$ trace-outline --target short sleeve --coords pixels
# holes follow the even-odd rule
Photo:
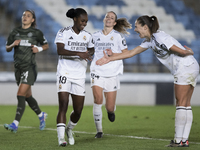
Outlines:
[[[150,42],[146,41],[145,39],[140,45],[140,47],[145,48],[147,48],[147,50],[150,46]]]
[[[37,32],[37,39],[41,46],[42,45],[47,44],[47,41],[45,37],[41,31],[39,29]]]
[[[123,50],[127,48],[126,38],[125,40],[124,36],[120,35],[119,38],[119,44],[120,50]]]
[[[171,36],[166,36],[163,40],[162,38],[162,43],[167,47],[168,51],[174,44],[173,40]]]
[[[14,41],[14,31],[11,31],[11,32],[8,37],[7,40],[6,45],[11,45]]]
[[[90,37],[88,45],[88,48],[93,48],[94,46],[94,41],[91,35]]]
[[[65,38],[65,33],[64,35],[65,31],[59,30],[56,36],[54,43],[56,44],[57,43],[61,43],[65,44],[64,40]]]

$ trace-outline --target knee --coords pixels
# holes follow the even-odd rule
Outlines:
[[[74,112],[73,112],[76,117],[80,118],[82,113],[82,109],[81,108],[79,109],[74,110]]]
[[[110,106],[106,105],[106,110],[109,112],[114,112],[115,110],[115,106],[116,105],[112,106],[108,105]]]

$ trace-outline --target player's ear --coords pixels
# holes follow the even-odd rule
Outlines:
[[[32,17],[32,24],[35,20],[34,17],[33,19]]]

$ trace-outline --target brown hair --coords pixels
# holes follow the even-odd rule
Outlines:
[[[35,28],[36,26],[36,16],[34,11],[32,10],[24,10],[30,12],[32,15],[34,19],[34,22],[32,22],[31,26]]]
[[[141,23],[141,26],[144,26],[146,24],[148,27],[152,36],[153,33],[156,33],[159,28],[159,25],[158,20],[156,16],[152,16],[150,17],[146,15],[142,16],[140,16],[137,20],[140,25]]]
[[[126,18],[121,18],[117,19],[117,16],[115,12],[111,11],[110,11],[107,13],[112,12],[115,16],[116,25],[112,28],[119,32],[123,34],[129,34],[127,35],[131,34],[127,31],[127,29],[131,29],[132,28],[132,24],[130,24]]]

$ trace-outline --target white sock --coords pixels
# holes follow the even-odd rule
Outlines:
[[[38,113],[38,117],[42,117],[43,113],[42,111],[39,115]]]
[[[63,123],[59,123],[57,124],[57,128],[58,142],[60,139],[64,139],[65,135],[65,126],[67,126]]]
[[[176,143],[178,143],[182,140],[184,129],[186,122],[186,116],[187,118],[186,113],[186,107],[181,106],[177,106],[179,107],[176,107],[175,122],[175,137],[174,139]]]
[[[187,139],[188,140],[191,128],[193,119],[193,115],[191,106],[187,106],[189,107],[186,107],[186,111],[187,117],[185,126],[183,134],[183,139],[182,139],[184,143]]]
[[[70,120],[72,119],[70,119],[67,125],[67,128],[72,130],[77,124],[78,123],[74,123]]]
[[[15,120],[13,122],[18,128],[19,122],[20,121]]]
[[[93,109],[93,114],[94,120],[96,127],[97,132],[103,132],[102,127],[102,108],[101,110],[102,104],[95,104],[94,102]]]

